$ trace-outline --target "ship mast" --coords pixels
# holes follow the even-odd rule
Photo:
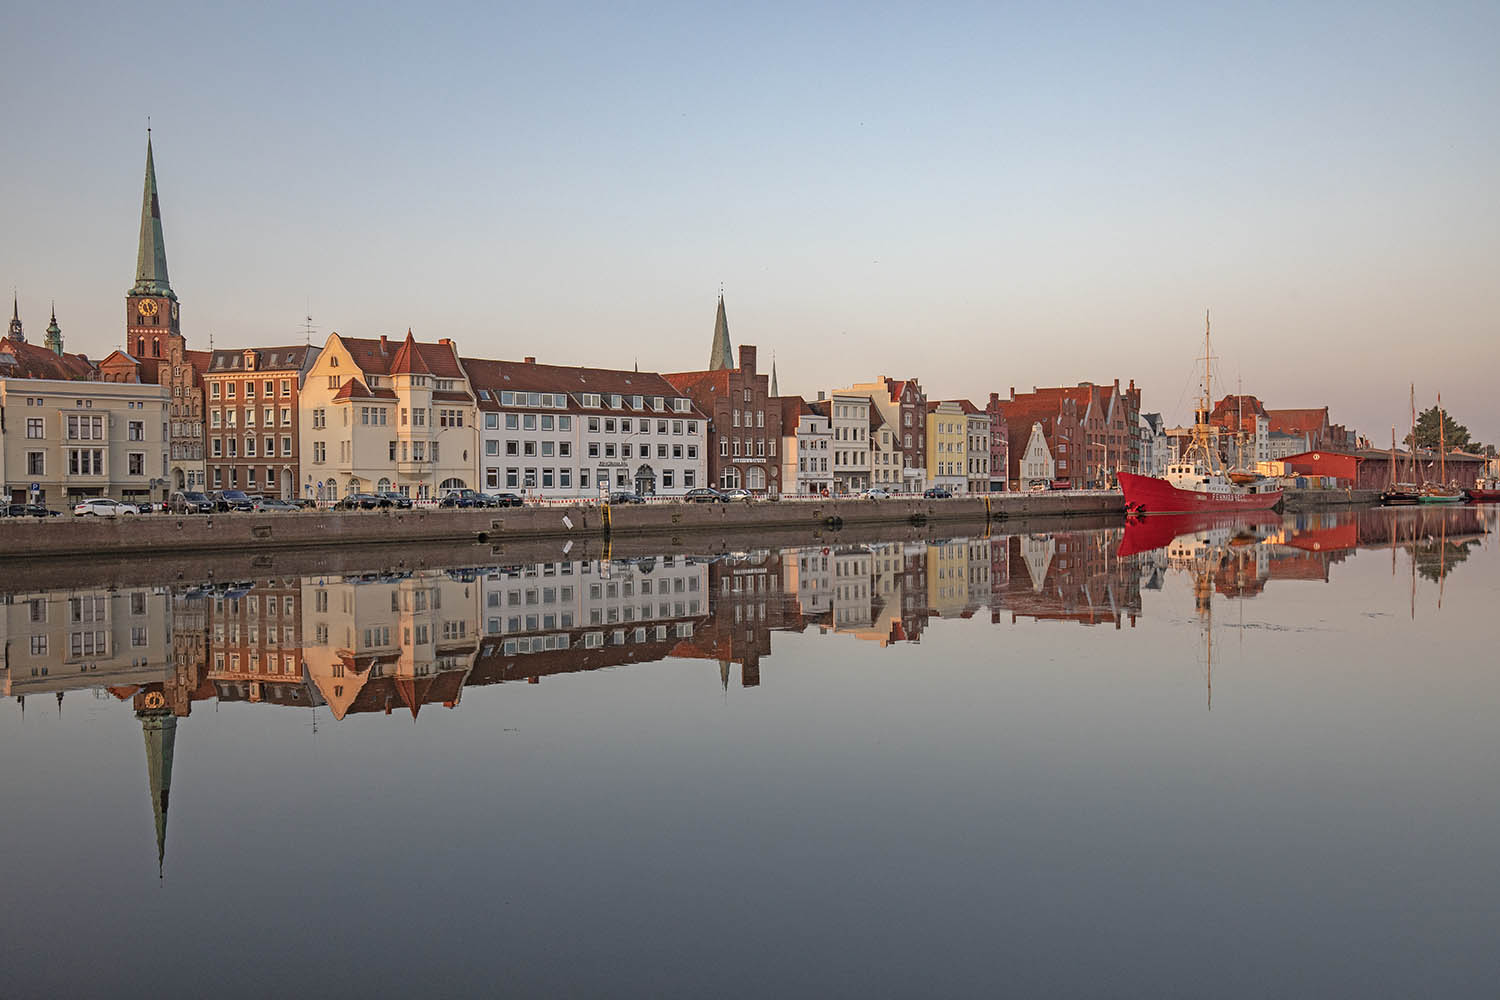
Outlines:
[[[1203,393],[1199,401],[1194,424],[1191,450],[1200,452],[1207,472],[1218,472],[1222,467],[1222,460],[1217,454],[1210,425],[1212,386],[1212,368],[1211,329],[1208,311],[1205,311],[1205,345],[1204,366]]]
[[[1440,391],[1437,396],[1437,403],[1440,438],[1439,456],[1440,468],[1440,485],[1447,486],[1445,459],[1446,455],[1445,432],[1445,419],[1441,402],[1441,396]]]

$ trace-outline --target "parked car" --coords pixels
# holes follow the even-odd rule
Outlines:
[[[949,499],[953,497],[952,493],[949,489],[942,487],[933,487],[925,490],[923,496],[928,499]]]
[[[169,506],[172,512],[180,514],[211,514],[217,510],[217,505],[211,498],[202,492],[192,491],[179,491],[172,494]]]
[[[232,490],[220,490],[213,493],[211,497],[218,511],[223,512],[237,511],[246,512],[253,510],[253,502],[248,494],[240,490],[230,489]]]
[[[440,501],[439,506],[447,508],[464,508],[485,507],[489,505],[486,497],[474,490],[465,488],[449,490]]]
[[[76,504],[73,511],[74,516],[118,517],[139,514],[139,509],[133,504],[124,503],[108,498],[90,498]]]
[[[372,510],[392,507],[391,502],[378,495],[369,493],[352,493],[346,495],[334,504],[334,509],[341,510]]]
[[[492,494],[486,494],[491,506],[503,508],[508,507],[520,507],[524,506],[524,499],[520,496],[514,493],[508,492]]]
[[[390,507],[397,509],[412,509],[412,502],[410,497],[402,494],[397,491],[392,490],[390,491],[378,491],[375,495],[389,502]]]
[[[295,512],[300,508],[289,502],[274,498],[262,498],[255,501],[253,508],[256,512]]]
[[[864,491],[862,495],[864,499],[877,500],[889,499],[892,495],[888,490],[878,487],[873,487]]]
[[[1050,481],[1043,479],[1033,479],[1028,484],[1028,491],[1033,492],[1043,492],[1049,490],[1051,487]]]
[[[729,501],[726,495],[713,488],[696,488],[686,492],[681,499],[685,502],[696,503],[725,503]]]
[[[628,491],[618,491],[610,494],[608,503],[613,504],[645,504],[645,499],[636,493]]]
[[[743,501],[747,502],[754,499],[754,495],[748,490],[741,488],[731,488],[731,489],[720,491],[725,501]]]
[[[40,504],[24,503],[13,503],[0,508],[0,516],[17,517],[30,517],[43,518],[61,516],[61,511],[51,510]]]

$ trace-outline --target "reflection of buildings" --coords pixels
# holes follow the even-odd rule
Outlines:
[[[0,647],[5,652],[0,665],[0,694],[22,697],[33,692],[61,693],[68,690],[137,685],[161,680],[168,650],[174,646],[167,588],[157,587],[126,590],[87,589],[6,595],[0,613]]]
[[[993,608],[1010,610],[1012,623],[1022,618],[1056,621],[1069,621],[1084,625],[1112,624],[1118,629],[1124,620],[1133,627],[1141,609],[1141,574],[1134,560],[1115,556],[1121,535],[1120,529],[1055,532],[1045,535],[1017,535],[994,540],[1008,551],[1006,578],[993,584]]]
[[[273,578],[250,584],[237,584],[202,597],[203,635],[206,643],[207,675],[220,699],[253,701],[268,700],[289,703],[307,703],[302,688],[301,581],[296,578]]]
[[[481,580],[465,571],[331,577],[301,581],[304,649],[308,678],[336,719],[353,713],[376,712],[390,713],[399,705],[416,717],[424,704],[435,703],[454,708],[477,651]]]

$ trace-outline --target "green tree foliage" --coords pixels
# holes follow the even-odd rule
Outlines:
[[[1419,413],[1416,429],[1416,439],[1418,447],[1426,449],[1436,449],[1440,445],[1439,422],[1439,409],[1435,406]],[[1470,443],[1470,433],[1466,427],[1456,422],[1450,414],[1444,413],[1442,417],[1442,442],[1449,450],[1467,448]]]

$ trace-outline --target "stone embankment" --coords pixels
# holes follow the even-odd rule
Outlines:
[[[1380,503],[1380,490],[1289,489],[1284,492],[1284,503],[1287,510],[1300,511],[1374,505]]]
[[[721,535],[727,532],[795,535],[874,525],[984,524],[992,520],[1053,519],[1123,513],[1123,502],[1118,494],[996,494],[946,500],[906,499],[768,503],[543,506],[473,510],[432,509],[360,512],[238,513],[207,516],[148,515],[115,519],[61,517],[47,520],[19,519],[0,521],[0,562],[14,567],[18,562],[46,558],[204,553],[217,554],[281,549],[452,543],[501,545],[530,540],[609,540],[617,544],[625,538],[653,538],[669,544],[681,536]]]

